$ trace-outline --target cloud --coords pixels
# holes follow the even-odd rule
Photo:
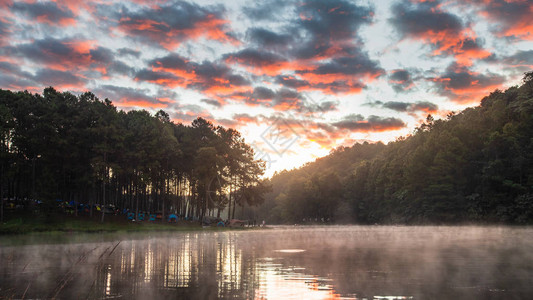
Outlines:
[[[22,14],[40,23],[45,23],[52,26],[59,26],[63,27],[75,25],[76,22],[74,13],[69,9],[65,7],[60,7],[54,2],[16,2],[10,7],[12,11]]]
[[[33,78],[37,82],[44,86],[52,86],[60,90],[67,89],[84,89],[85,87],[86,80],[68,71],[64,71],[48,69],[39,69]]]
[[[504,1],[504,0],[485,1],[477,0],[471,0],[470,3],[476,4],[481,9],[480,14],[490,20],[493,24],[497,24],[494,30],[499,37],[508,37],[516,39],[522,39],[533,40],[533,23],[531,22],[533,9],[533,4],[531,1],[523,0]]]
[[[343,55],[345,46],[352,46],[354,42],[358,37],[357,32],[362,25],[370,23],[374,13],[372,8],[364,6],[360,6],[350,1],[338,0],[328,1],[311,0],[299,3],[296,8],[299,19],[295,24],[298,30],[302,31],[303,40],[298,42],[299,47],[295,48],[294,56],[300,59],[321,58]]]
[[[153,83],[162,86],[170,88],[174,88],[180,86],[184,86],[186,81],[182,78],[178,77],[173,74],[165,72],[155,72],[147,69],[143,69],[138,71],[135,75],[135,80],[140,81],[144,81]]]
[[[279,50],[282,49],[286,49],[292,43],[294,39],[292,35],[285,33],[279,34],[264,28],[252,27],[247,30],[246,35],[249,41],[253,43],[257,46],[263,49],[275,49]]]
[[[369,106],[376,107],[376,106],[393,110],[399,112],[415,113],[417,112],[434,113],[438,112],[438,105],[428,101],[420,101],[412,103],[408,102],[394,101],[383,102],[379,101],[377,101],[368,104]]]
[[[224,55],[224,58],[227,63],[234,64],[239,64],[245,67],[249,71],[258,75],[270,75],[274,76],[280,73],[280,71],[294,68],[293,63],[281,56],[274,53],[262,51],[257,49],[247,48],[237,52]]]
[[[510,56],[504,58],[503,61],[507,64],[513,67],[527,67],[532,68],[533,66],[533,50],[528,50],[524,51],[518,51],[514,54]]]
[[[156,97],[149,96],[150,92],[148,89],[141,89],[126,87],[111,85],[102,85],[94,89],[94,93],[110,100],[117,106],[123,108],[167,108],[169,104],[165,101],[162,101]]]
[[[10,23],[9,23],[1,18],[0,19],[0,47],[7,45],[8,45],[9,39],[9,37],[11,33],[10,27]]]
[[[201,37],[226,43],[227,42],[234,43],[238,42],[231,35],[226,32],[228,21],[223,18],[224,10],[222,6],[207,6],[203,7],[196,4],[182,1],[173,1],[169,3],[161,5],[156,4],[132,11],[123,6],[120,11],[115,13],[115,18],[118,24],[118,29],[130,37],[137,38],[147,43],[155,43],[169,50],[172,50],[185,41],[197,39]]]
[[[45,38],[29,43],[22,44],[12,47],[8,47],[4,48],[8,55],[25,59],[46,67],[48,69],[75,73],[79,76],[85,76],[98,77],[112,74],[129,75],[133,75],[133,68],[120,61],[115,59],[115,53],[111,50],[107,48],[99,46],[93,41],[70,38],[59,39],[51,38]],[[83,75],[79,73],[88,73]],[[93,73],[98,72],[99,74]]]
[[[37,40],[31,43],[21,44],[10,49],[13,55],[22,57],[37,63],[45,64],[49,68],[63,71],[70,70],[83,66],[87,66],[91,64],[90,50],[95,47],[93,41],[73,39],[57,39],[48,37],[43,39]]]
[[[487,73],[486,75],[472,71],[467,67],[452,63],[443,74],[437,77],[429,78],[429,80],[433,81],[438,93],[449,98],[453,101],[461,103],[474,103],[480,100],[480,98],[502,85],[506,79],[504,76],[492,73]]]
[[[392,70],[390,75],[388,76],[389,78],[389,82],[394,90],[395,91],[399,93],[401,92],[405,92],[410,90],[414,87],[414,83],[410,73],[408,70],[402,69],[395,69],[397,70]]]
[[[258,116],[252,116],[246,113],[236,113],[238,114],[233,114],[233,119],[240,123],[246,123],[244,124],[251,123],[259,123],[260,119],[260,117]]]
[[[411,39],[420,40],[431,45],[433,50],[432,55],[448,55],[455,56],[457,62],[463,65],[470,66],[473,59],[477,59],[486,58],[492,54],[488,51],[484,50],[481,45],[481,40],[477,39],[473,30],[465,26],[460,18],[456,15],[442,10],[440,1],[431,1],[419,3],[414,3],[407,1],[402,1],[392,6],[391,11],[394,15],[389,21],[396,29],[400,33],[401,39]]]
[[[147,69],[140,70],[136,75],[136,80],[152,82],[152,83],[168,87],[178,87],[189,88],[201,91],[205,94],[219,101],[228,95],[234,94],[239,92],[243,93],[252,91],[249,80],[241,75],[236,73],[226,65],[214,62],[204,61],[201,63],[193,62],[183,57],[176,54],[169,54],[169,55],[151,60],[149,63],[151,70]]]
[[[18,64],[13,63],[5,61],[0,61],[0,88],[6,88],[16,90],[29,90],[33,92],[40,92],[41,88],[33,81],[33,74],[23,71]]]
[[[278,78],[283,82],[300,85],[297,89],[303,90],[307,89],[311,90],[316,89],[328,94],[346,94],[359,93],[368,83],[386,72],[380,67],[378,62],[369,59],[368,55],[357,50],[353,49],[350,56],[334,58],[326,62],[318,64],[316,67],[306,70],[299,70],[295,72],[301,77],[301,81],[295,81],[291,78]],[[310,83],[306,86],[302,84]]]
[[[223,102],[222,104],[220,101],[213,99],[201,99],[200,101],[207,104],[211,105],[215,107],[220,108],[223,106]]]
[[[121,48],[117,50],[117,53],[122,56],[131,56],[136,58],[140,58],[142,52],[128,48]]]
[[[339,101],[335,100],[325,101],[317,103],[311,100],[310,101],[308,97],[305,97],[305,100],[302,106],[300,107],[299,111],[305,114],[312,116],[315,114],[323,114],[332,111],[337,111],[338,109]]]
[[[254,1],[254,6],[245,6],[242,10],[244,14],[248,16],[252,20],[275,20],[279,18],[286,9],[287,6],[294,3],[290,1],[284,0],[267,0],[265,1]]]
[[[262,27],[253,27],[247,30],[246,36],[253,46],[225,56],[226,63],[243,65],[248,71],[258,75],[266,75],[274,77],[275,82],[285,87],[299,91],[310,90],[316,90],[328,94],[348,94],[359,93],[370,82],[384,73],[378,62],[370,59],[367,53],[362,50],[363,42],[358,35],[358,30],[364,25],[371,24],[374,13],[373,7],[356,4],[350,1],[340,0],[324,1],[310,0],[294,3],[293,9],[288,9],[281,26],[277,26],[276,31]],[[247,9],[246,11],[252,15],[258,11]]]
[[[332,125],[340,129],[344,129],[348,130],[352,132],[379,132],[397,130],[406,127],[406,125],[401,119],[389,117],[385,118],[373,115],[369,116],[366,120],[363,116],[359,115],[352,114],[345,117],[339,122],[332,123]]]
[[[201,107],[193,104],[187,105],[177,105],[171,108],[173,109],[170,114],[173,121],[177,123],[189,123],[198,118],[199,117],[213,121],[217,121],[213,117],[208,111]]]
[[[246,104],[252,106],[260,105],[265,107],[269,107],[279,111],[296,110],[302,110],[305,105],[303,101],[303,95],[293,89],[282,88],[276,91],[270,89],[262,86],[254,88],[252,92],[239,92],[229,95],[230,98],[242,101]]]

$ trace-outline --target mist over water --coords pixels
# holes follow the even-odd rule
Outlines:
[[[533,229],[518,227],[485,227],[330,226],[326,227],[279,227],[263,230],[211,232],[139,234],[68,235],[60,236],[38,235],[18,237],[1,237],[0,242],[0,298],[121,299],[151,299],[167,298],[190,299],[449,299],[526,299],[533,295]]]

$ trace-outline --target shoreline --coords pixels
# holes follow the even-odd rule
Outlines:
[[[14,216],[0,225],[0,236],[21,235],[36,233],[109,233],[122,232],[126,233],[145,232],[182,232],[211,231],[244,230],[256,228],[257,227],[231,227],[203,226],[197,221],[190,221],[180,220],[175,223],[162,222],[161,220],[155,221],[146,221],[134,222],[126,220],[125,216],[106,216],[104,223],[100,222],[100,215],[96,215],[92,217],[86,216],[73,216],[55,215],[47,217],[38,215],[21,215]]]

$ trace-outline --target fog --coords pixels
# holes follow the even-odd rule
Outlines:
[[[324,227],[273,227],[261,230],[142,234],[72,234],[56,235],[44,234],[0,238],[0,298],[123,299],[171,298],[186,299],[461,299],[524,299],[533,296],[533,229],[522,227],[473,227],[346,226],[328,226]]]

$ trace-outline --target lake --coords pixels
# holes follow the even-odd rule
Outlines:
[[[533,228],[524,227],[428,226],[325,226],[299,227],[272,227],[254,230],[135,234],[36,234],[13,237],[0,237],[0,298],[121,299],[340,299],[531,299],[533,295]]]

